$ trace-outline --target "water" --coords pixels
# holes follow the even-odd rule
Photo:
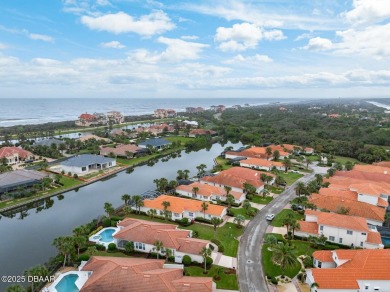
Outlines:
[[[57,253],[56,249],[52,245],[53,239],[60,236],[70,235],[75,227],[89,222],[104,213],[104,202],[111,202],[115,208],[123,204],[120,197],[126,193],[130,195],[139,194],[155,188],[153,179],[164,177],[170,180],[175,179],[179,169],[189,169],[191,177],[197,174],[196,166],[202,163],[206,164],[209,170],[213,165],[213,159],[221,153],[225,147],[230,146],[237,148],[242,147],[241,143],[235,144],[228,143],[225,145],[215,144],[208,150],[204,149],[197,152],[192,152],[187,154],[183,151],[180,157],[165,162],[161,161],[151,167],[146,165],[137,168],[130,174],[122,172],[107,180],[97,182],[79,189],[65,193],[63,200],[53,197],[53,206],[38,212],[34,209],[18,214],[13,218],[3,216],[0,221],[0,263],[8,263],[0,265],[0,275],[22,275],[23,271],[33,266],[44,262]],[[0,282],[0,291],[4,290],[5,284]]]
[[[113,229],[107,229],[105,230],[101,233],[99,234],[101,237],[100,241],[105,242],[109,242],[113,241],[113,235],[112,237],[113,233],[117,230]]]
[[[118,98],[96,99],[68,98],[52,99],[25,99],[1,99],[0,116],[0,127],[4,127],[18,125],[39,124],[43,123],[76,120],[81,113],[107,112],[113,110],[121,111],[125,116],[133,116],[153,113],[156,108],[171,108],[177,111],[184,112],[186,107],[197,107],[210,108],[210,106],[222,104],[229,107],[235,105],[241,105],[248,104],[252,106],[278,102],[296,102],[303,99],[273,98],[264,98],[260,99],[248,98],[231,98],[227,99],[217,98],[210,98],[206,99],[194,98],[177,99],[173,98],[163,99],[132,99]]]
[[[386,245],[390,245],[390,238],[384,237],[382,237],[382,244]]]
[[[61,280],[55,287],[58,292],[79,292],[79,290],[76,285],[75,283],[79,277],[77,274],[70,274],[65,276],[61,279]]]

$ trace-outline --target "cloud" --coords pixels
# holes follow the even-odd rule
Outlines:
[[[243,55],[239,54],[233,58],[224,62],[224,63],[229,64],[235,64],[244,63],[251,64],[266,63],[273,62],[273,61],[269,56],[265,55],[256,54],[256,55],[244,57]]]
[[[7,48],[7,46],[5,44],[1,43],[0,44],[0,50],[3,50]]]
[[[304,47],[304,49],[317,51],[321,51],[328,50],[332,49],[333,44],[331,43],[333,42],[328,39],[327,39],[319,37],[315,37],[310,39],[307,46]]]
[[[300,41],[300,40],[312,38],[312,33],[304,33],[296,37],[294,41]]]
[[[119,12],[115,14],[108,14],[94,17],[92,16],[81,16],[81,22],[92,30],[105,31],[116,34],[129,33],[135,33],[140,35],[149,37],[156,34],[161,34],[167,31],[169,31],[175,28],[175,24],[171,22],[171,19],[162,11],[155,11],[147,15],[144,15],[136,19],[134,17],[123,12]]]
[[[30,39],[43,41],[46,42],[54,42],[54,40],[51,36],[39,34],[29,33],[28,35]]]
[[[112,41],[110,42],[101,43],[100,46],[100,47],[105,48],[122,49],[126,47],[126,46],[117,41]]]
[[[272,30],[270,31],[264,31],[264,33],[263,34],[265,39],[268,40],[272,41],[275,40],[279,41],[280,40],[286,39],[286,37],[281,30]]]
[[[383,21],[385,19],[390,17],[390,6],[388,0],[353,0],[353,9],[343,14],[346,19],[353,24],[359,25],[363,24],[376,23]]]
[[[196,40],[200,37],[193,35],[184,35],[186,36],[181,36],[182,39],[187,40]]]
[[[178,73],[190,76],[195,76],[201,78],[207,78],[211,77],[214,78],[223,76],[232,71],[230,68],[218,66],[202,64],[200,63],[187,63],[179,66],[174,70],[178,72]]]

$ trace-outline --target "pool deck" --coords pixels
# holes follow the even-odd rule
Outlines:
[[[88,276],[89,272],[87,271],[83,271],[71,270],[64,273],[62,273],[55,279],[53,283],[50,284],[50,286],[42,288],[42,292],[58,292],[56,288],[56,287],[61,280],[66,276],[69,275],[74,274],[78,275],[78,279],[75,282],[75,284],[80,291],[82,287],[88,279],[90,277]]]
[[[118,227],[107,227],[102,229],[98,232],[89,237],[88,241],[94,242],[98,244],[104,245],[106,248],[107,249],[109,244],[111,243],[115,243],[115,239],[109,242],[105,242],[100,240],[101,236],[102,235],[100,234],[109,229],[113,229],[116,231],[111,235],[113,235],[119,232],[120,230],[120,228]]]

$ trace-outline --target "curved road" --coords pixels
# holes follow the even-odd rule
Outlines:
[[[269,223],[265,218],[266,214],[272,213],[277,214],[294,198],[295,194],[294,188],[298,182],[302,182],[306,183],[314,178],[315,173],[326,173],[326,169],[313,166],[313,173],[307,175],[298,180],[276,198],[269,204],[257,213],[247,226],[240,240],[238,255],[238,267],[237,267],[240,291],[245,292],[256,292],[260,291],[264,292],[268,290],[267,284],[265,280],[264,275],[261,258],[261,249],[264,236]]]

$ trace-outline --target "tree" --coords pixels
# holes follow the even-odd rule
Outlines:
[[[171,190],[175,189],[178,185],[178,182],[175,180],[171,180],[170,182],[169,180],[168,186],[170,190]]]
[[[207,165],[203,164],[198,165],[200,166],[196,166],[196,167],[198,171],[198,172],[197,176],[200,177],[205,173],[205,169],[207,168]]]
[[[278,186],[281,185],[285,185],[286,183],[286,181],[282,176],[278,175],[275,180],[275,182]]]
[[[81,226],[74,228],[73,231],[74,236],[78,237],[76,236],[88,235],[89,231],[87,227],[88,226],[82,225]]]
[[[208,205],[209,206],[206,202],[202,202],[201,207],[202,210],[204,214],[204,220],[205,218],[205,213],[208,209]]]
[[[203,247],[201,253],[200,251],[200,255],[202,255],[204,262],[204,270],[205,268],[204,272],[207,273],[207,258],[211,256],[212,250],[209,248]]]
[[[292,163],[290,159],[286,158],[285,158],[282,163],[283,163],[283,164],[285,168],[285,172],[287,172],[289,168],[290,169],[292,167]]]
[[[267,234],[267,235],[264,239],[264,243],[272,246],[276,244],[277,244],[278,240],[277,240],[276,236],[275,236],[272,234]]]
[[[243,225],[245,221],[245,217],[242,215],[238,215],[235,217],[233,222],[237,224],[237,228],[241,228]]]
[[[15,285],[8,286],[5,291],[6,292],[25,292],[27,291],[22,285],[18,284],[13,284]],[[32,284],[33,286],[33,283]]]
[[[131,198],[130,195],[126,194],[125,194],[123,195],[122,195],[121,199],[124,201],[125,205],[128,205],[128,201],[129,202]]]
[[[264,173],[263,172],[260,176],[260,180],[264,183],[266,182],[266,177],[268,176]]]
[[[41,182],[41,186],[43,191],[45,191],[48,186],[49,188],[50,184],[51,186],[52,180],[50,177],[46,177],[42,179]]]
[[[73,237],[68,236],[66,237],[58,237],[53,240],[53,244],[64,257],[63,267],[64,266],[65,267],[66,260],[68,259],[68,262],[70,256],[74,251],[74,242]]]
[[[170,202],[168,201],[163,201],[162,204],[164,211],[163,211],[164,213],[165,221],[169,220],[168,219],[169,214],[168,207],[170,207]]]
[[[294,219],[291,223],[290,228],[292,232],[292,239],[294,239],[294,237],[295,231],[300,229],[300,225],[298,221]]]
[[[86,246],[87,242],[87,240],[85,236],[77,236],[73,238],[74,245],[77,247],[77,254],[78,258],[80,254],[80,248],[82,248]]]
[[[193,187],[192,190],[193,193],[195,198],[197,197],[197,192],[198,194],[199,188],[197,187]]]
[[[306,169],[308,169],[310,164],[312,164],[312,162],[307,156],[304,161],[306,165]]]
[[[297,262],[294,252],[293,247],[291,246],[287,243],[282,242],[273,246],[272,251],[272,259],[273,263],[280,266],[282,271],[282,276],[286,275],[285,274],[285,269],[293,267]]]
[[[128,216],[132,211],[131,207],[127,206],[124,206],[122,209],[126,217],[127,216]]]
[[[157,211],[154,209],[149,209],[147,212],[147,213],[152,219],[157,215]]]
[[[315,174],[315,179],[318,185],[321,186],[323,182],[323,176],[320,174]]]
[[[306,192],[306,187],[304,183],[302,182],[298,182],[295,188],[296,195],[299,196],[300,196]]]
[[[183,169],[183,174],[184,174],[183,178],[187,180],[189,177],[189,173],[191,172],[187,169],[185,169],[184,171]]]
[[[272,155],[272,149],[269,147],[267,147],[266,150],[266,158],[268,161],[269,157],[273,156]]]
[[[111,203],[107,202],[105,203],[104,204],[104,209],[106,213],[108,218],[111,219],[111,217],[115,210],[112,205]]]
[[[272,155],[273,157],[273,159],[274,161],[278,161],[279,157],[280,159],[280,154],[279,150],[275,150]]]
[[[224,221],[220,218],[216,217],[212,217],[211,220],[211,224],[213,224],[214,229],[214,233],[213,237],[215,240],[215,238],[217,227]]]
[[[336,210],[336,213],[344,215],[348,215],[350,211],[350,208],[349,207],[339,206],[338,206]]]
[[[250,200],[245,200],[243,203],[243,207],[246,211],[246,214],[249,215],[249,213],[251,210],[251,205],[249,201]]]
[[[262,191],[262,194],[263,198],[264,198],[270,194],[270,191],[268,189],[264,188]]]
[[[134,204],[136,209],[138,210],[138,214],[140,214],[140,207],[142,207],[143,201],[141,196],[140,195],[136,195],[132,197],[133,204]]]
[[[154,243],[154,246],[153,251],[154,249],[157,253],[157,259],[159,259],[159,255],[161,250],[162,252],[164,245],[163,247],[163,242],[158,240],[157,239]]]
[[[327,174],[328,173],[330,177],[334,176],[337,170],[334,168],[330,168],[327,170]]]
[[[233,196],[233,195],[230,194],[226,196],[226,202],[228,205],[228,209],[230,209],[233,204],[234,204],[235,200]]]
[[[24,272],[24,276],[29,277],[44,277],[44,278],[49,276],[49,272],[47,268],[43,265],[38,265],[29,269]],[[31,281],[32,291],[34,291],[34,281]]]
[[[96,247],[97,246],[89,246],[87,249],[86,253],[90,256],[92,256],[98,253],[98,251]]]
[[[132,241],[128,241],[125,245],[125,251],[130,254],[132,254],[134,251],[134,242]]]
[[[177,177],[175,177],[179,180],[184,178],[184,174],[183,170],[178,170],[177,173]]]
[[[256,188],[252,185],[248,183],[244,182],[246,183],[243,183],[244,192],[247,194],[255,194],[256,192]]]
[[[352,170],[354,165],[351,161],[347,161],[345,164],[345,169],[348,171]]]

